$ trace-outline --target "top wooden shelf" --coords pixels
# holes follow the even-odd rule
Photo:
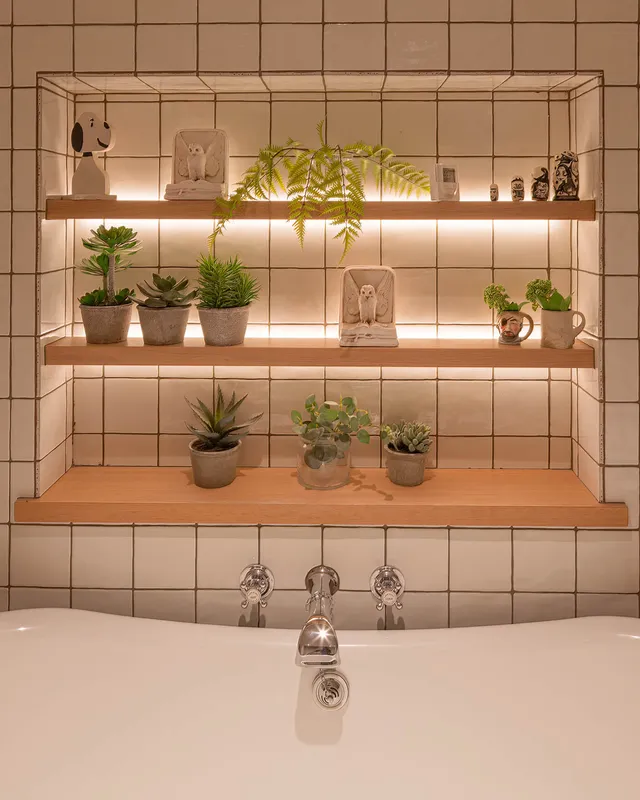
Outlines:
[[[364,219],[401,220],[576,220],[595,221],[595,200],[564,202],[501,202],[479,201],[443,202],[421,201],[400,201],[369,201],[364,205]],[[125,220],[142,219],[212,219],[216,201],[192,200],[177,201],[137,200],[92,200],[48,199],[46,203],[46,218],[52,220],[75,219],[121,219]],[[257,201],[243,204],[234,216],[235,220],[287,220],[288,204],[281,201]]]

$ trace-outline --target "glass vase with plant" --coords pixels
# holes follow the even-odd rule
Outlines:
[[[236,257],[226,260],[221,260],[209,254],[202,254],[199,260],[198,294],[199,298],[198,310],[206,345],[223,346],[242,344],[245,336],[251,305],[259,296],[260,288],[256,280],[248,273],[240,260]]]
[[[545,279],[535,279],[527,284],[525,295],[535,311],[541,308],[541,346],[556,349],[569,349],[573,347],[575,339],[584,328],[586,323],[584,315],[580,312],[571,309],[572,301],[571,294],[564,296],[554,287],[551,280]],[[579,318],[579,325],[574,325],[574,316]]]
[[[534,328],[534,323],[532,317],[521,310],[527,302],[518,303],[512,300],[507,293],[504,286],[497,284],[491,284],[484,289],[484,302],[492,309],[496,310],[496,320],[495,324],[499,334],[498,340],[500,344],[518,345],[530,336]],[[525,319],[529,325],[526,334],[522,335]]]
[[[83,247],[95,253],[81,262],[82,273],[102,278],[101,287],[85,294],[79,298],[80,306],[87,342],[91,344],[102,344],[115,343],[126,340],[132,313],[134,292],[126,288],[116,291],[115,280],[116,273],[124,270],[131,266],[128,259],[141,249],[135,231],[124,226],[107,228],[103,225],[91,231],[92,237],[83,240]]]
[[[186,293],[189,282],[187,277],[179,281],[171,275],[163,276],[153,273],[151,285],[148,281],[136,285],[143,298],[132,297],[137,305],[144,343],[148,345],[160,346],[183,343],[192,301],[197,294],[197,290]]]
[[[262,417],[263,413],[256,414],[242,423],[236,423],[236,416],[247,395],[237,399],[234,392],[229,403],[225,400],[222,390],[218,387],[215,407],[209,408],[202,400],[197,400],[195,404],[187,400],[188,404],[199,423],[198,427],[187,423],[187,428],[195,437],[189,445],[194,482],[197,486],[204,488],[218,488],[232,483],[236,476],[238,454],[242,441],[249,433],[252,426]]]
[[[430,426],[417,421],[409,422],[402,421],[398,424],[382,425],[380,431],[386,454],[387,475],[394,484],[405,486],[417,486],[423,482],[426,463],[426,457],[432,443]]]
[[[298,481],[307,488],[316,489],[335,489],[349,482],[350,464],[350,450],[353,437],[365,444],[370,443],[370,434],[367,428],[371,426],[371,419],[368,412],[358,408],[355,400],[350,397],[341,398],[339,402],[327,401],[319,403],[313,394],[305,400],[305,417],[301,412],[293,410],[291,414],[294,432],[299,435],[301,444],[298,460]]]

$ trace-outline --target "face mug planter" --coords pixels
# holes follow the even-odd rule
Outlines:
[[[584,316],[581,312],[572,310],[564,311],[552,311],[541,309],[541,346],[556,349],[569,349],[573,348],[575,340],[585,327],[586,321]],[[578,317],[580,321],[576,327],[573,323],[574,317]]]
[[[518,345],[529,337],[533,331],[534,325],[533,319],[527,314],[521,311],[507,311],[499,312],[497,316],[496,327],[499,333],[498,340],[500,344],[514,345]],[[521,335],[525,320],[527,321],[529,327],[525,334]]]

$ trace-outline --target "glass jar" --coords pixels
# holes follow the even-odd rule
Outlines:
[[[350,477],[350,450],[337,447],[335,438],[328,436],[321,436],[314,441],[300,440],[297,471],[299,483],[306,488],[326,490],[338,488],[347,484]]]

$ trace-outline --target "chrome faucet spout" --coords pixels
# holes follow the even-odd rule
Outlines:
[[[335,570],[321,565],[310,570],[306,577],[306,586],[310,593],[307,603],[310,614],[299,635],[296,654],[296,665],[303,667],[328,668],[340,665],[340,659],[337,634],[332,621],[333,596],[339,587],[339,578]]]

